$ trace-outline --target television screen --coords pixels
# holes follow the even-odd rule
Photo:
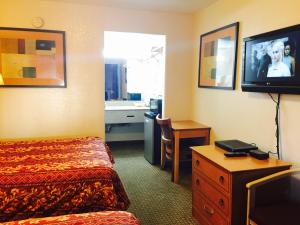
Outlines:
[[[242,82],[242,90],[245,91],[266,92],[275,93],[300,93],[300,25],[290,27],[262,34],[247,38],[244,39],[243,77]]]

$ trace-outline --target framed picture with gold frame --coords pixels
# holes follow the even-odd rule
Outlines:
[[[0,27],[0,75],[2,75],[3,83],[0,87],[67,87],[66,73],[65,32],[63,31],[48,30],[32,29],[14,28]]]
[[[201,35],[200,40],[199,66],[198,79],[198,87],[211,88],[223,89],[227,89],[234,90],[235,88],[236,67],[238,39],[239,23],[237,22],[226,26],[207,33]]]

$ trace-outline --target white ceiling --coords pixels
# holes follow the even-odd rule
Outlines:
[[[195,12],[200,9],[204,8],[218,0],[51,0],[54,1],[61,1],[74,3],[87,4],[93,4],[112,7],[124,8],[133,9],[146,10],[150,10],[170,12],[176,12],[191,13]]]

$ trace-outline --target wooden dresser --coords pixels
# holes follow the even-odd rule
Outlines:
[[[228,158],[223,155],[225,151],[213,145],[209,145],[207,146],[202,146],[192,147],[193,151],[192,188],[192,208],[193,216],[198,220],[201,225],[242,225],[246,224],[247,196],[246,183],[279,171],[285,170],[290,168],[292,164],[272,158],[265,160],[258,160],[249,156],[243,157]]]

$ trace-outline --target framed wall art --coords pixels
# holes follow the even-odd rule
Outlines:
[[[198,81],[198,87],[211,88],[225,89],[229,89],[233,90],[235,87],[236,65],[237,57],[238,33],[239,29],[239,23],[237,22],[207,33],[201,35],[200,40],[199,66]]]
[[[66,78],[66,66],[65,43],[65,31],[59,31],[32,29],[12,28],[0,27],[0,73],[3,78],[3,83],[0,87],[67,87]]]

